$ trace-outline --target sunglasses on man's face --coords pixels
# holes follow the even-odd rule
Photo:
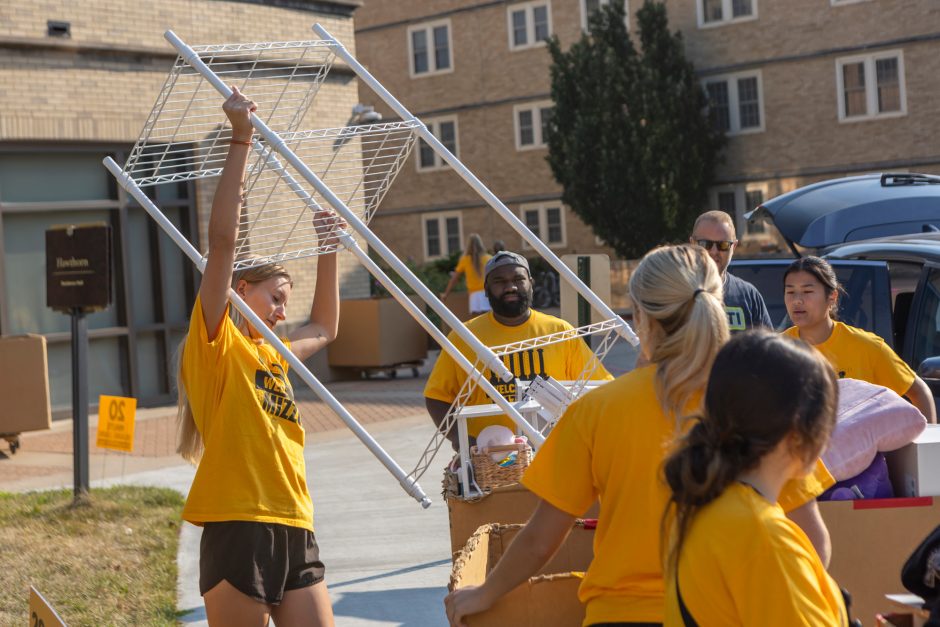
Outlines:
[[[735,242],[734,241],[720,240],[719,241],[704,239],[696,239],[696,244],[710,252],[713,246],[716,246],[719,251],[726,252],[732,248]]]

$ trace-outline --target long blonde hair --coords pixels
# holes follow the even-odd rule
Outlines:
[[[204,448],[201,435],[195,421],[182,378],[182,369],[183,355],[188,335],[183,338],[175,353],[177,396],[177,452],[187,461],[195,465],[201,458]],[[232,274],[232,284],[233,290],[242,279],[250,284],[260,283],[276,276],[284,277],[293,284],[290,275],[282,265],[271,263],[240,270]],[[228,307],[229,315],[236,327],[241,324],[242,318],[234,307]],[[201,312],[194,312],[193,315],[201,315]]]
[[[657,366],[656,380],[657,394],[662,407],[679,421],[693,396],[704,390],[710,368],[719,349],[728,340],[729,332],[722,297],[722,281],[717,268],[704,249],[696,246],[681,245],[659,247],[646,254],[630,279],[629,291],[634,304],[643,314],[642,323],[659,337],[649,359]]]
[[[481,238],[477,233],[473,233],[468,236],[466,254],[470,256],[472,261],[472,264],[478,275],[483,276],[482,254],[483,256],[485,249]]]

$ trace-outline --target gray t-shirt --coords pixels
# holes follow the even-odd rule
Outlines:
[[[725,271],[724,288],[724,301],[730,332],[735,333],[762,326],[773,331],[772,322],[764,300],[759,291],[751,284]]]

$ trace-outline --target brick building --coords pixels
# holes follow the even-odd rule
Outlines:
[[[687,50],[713,102],[712,116],[730,138],[707,208],[720,208],[735,214],[740,234],[757,249],[770,243],[762,225],[745,225],[743,213],[763,200],[817,180],[880,170],[940,171],[940,151],[931,139],[940,131],[936,105],[940,96],[940,4],[937,0],[666,0],[671,29],[682,31]],[[356,38],[360,59],[381,82],[432,129],[483,182],[558,252],[609,252],[560,200],[561,191],[546,165],[541,126],[551,112],[547,51],[541,40],[555,33],[566,48],[582,34],[589,12],[612,0],[452,0],[430,3],[419,0],[367,0],[356,16]],[[394,250],[421,263],[461,248],[466,234],[478,231],[487,243],[504,238],[509,248],[521,248],[521,240],[452,172],[430,153],[416,151],[386,198],[372,225]],[[625,0],[631,32],[642,0]],[[389,111],[364,89],[362,99],[386,115]]]
[[[353,16],[359,0],[297,0],[292,2],[236,0],[165,0],[155,3],[126,0],[87,0],[57,3],[0,2],[0,140],[0,335],[39,333],[47,337],[52,404],[55,409],[69,408],[71,397],[69,318],[45,307],[45,230],[53,225],[102,221],[112,226],[114,250],[113,305],[89,317],[89,383],[92,402],[102,393],[136,397],[143,406],[173,401],[173,357],[186,329],[198,284],[197,271],[169,239],[115,183],[100,162],[108,154],[122,164],[142,128],[177,54],[162,38],[169,28],[190,44],[306,40],[315,39],[310,28],[318,20],[354,51]],[[203,251],[214,180],[201,181],[164,186],[153,192],[165,213]],[[335,64],[302,128],[343,127],[357,101],[357,87],[350,69]],[[288,264],[295,281],[288,324],[304,319],[310,308],[316,262],[309,259]],[[351,255],[341,255],[341,290],[344,296],[368,295],[368,276]],[[326,362],[323,354],[313,366]]]

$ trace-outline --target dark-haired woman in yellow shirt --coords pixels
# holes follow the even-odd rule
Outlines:
[[[754,332],[736,336],[717,355],[706,390],[704,416],[696,423],[664,465],[664,473],[672,493],[667,519],[675,522],[667,569],[665,624],[686,627],[728,627],[754,625],[769,627],[843,627],[848,621],[840,590],[830,577],[805,533],[786,517],[777,500],[786,482],[809,475],[834,426],[838,395],[835,374],[820,354],[804,343],[767,332]]]

